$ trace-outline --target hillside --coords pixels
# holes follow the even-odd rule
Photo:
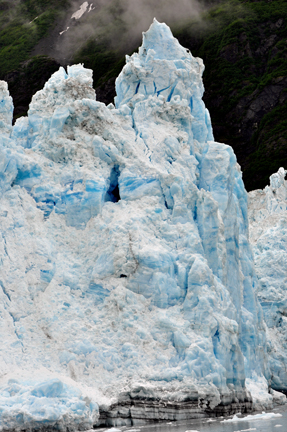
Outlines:
[[[287,121],[284,114],[287,110],[287,94],[285,90],[287,78],[287,31],[286,27],[287,5],[284,0],[262,1],[231,0],[219,2],[199,2],[203,8],[191,18],[179,16],[177,20],[164,16],[182,45],[190,49],[194,56],[202,57],[205,65],[204,82],[206,92],[203,100],[210,111],[216,141],[227,143],[233,147],[243,171],[245,184],[248,190],[264,187],[268,182],[268,177],[281,166],[287,166]],[[89,10],[79,19],[71,19],[72,14],[81,6],[82,1],[13,0],[8,2],[0,0],[0,79],[7,80],[15,105],[14,117],[18,117],[26,113],[32,94],[41,89],[48,78],[61,64],[84,63],[85,67],[92,68],[94,73],[94,85],[97,91],[97,99],[107,103],[112,102],[115,94],[114,81],[124,63],[124,55],[137,49],[140,42],[129,30],[130,26],[147,28],[146,22],[138,21],[138,15],[132,23],[127,19],[128,1],[89,2]]]
[[[211,113],[215,137],[218,141],[228,143],[233,147],[243,171],[246,188],[250,190],[265,187],[271,174],[281,166],[287,166],[287,125],[286,121],[287,99],[286,87],[287,81],[287,30],[286,26],[287,10],[287,3],[283,1],[261,2],[252,1],[246,2],[235,1],[226,3],[211,12],[207,18],[216,27],[208,34],[204,34],[198,42],[194,42],[194,31],[189,38],[183,31],[179,38],[181,42],[190,47],[191,51],[203,59],[205,64],[204,82],[206,90],[204,100]]]

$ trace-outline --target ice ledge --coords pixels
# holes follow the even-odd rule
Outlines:
[[[155,398],[153,401],[150,397],[147,398],[133,397],[128,393],[120,395],[119,402],[106,409],[100,407],[100,416],[98,421],[95,426],[132,426],[148,424],[158,421],[178,421],[210,417],[217,417],[230,415],[238,412],[245,413],[249,413],[253,411],[253,404],[250,395],[246,390],[232,392],[228,395],[221,395],[219,404],[211,409],[212,401],[212,396],[209,395],[204,398],[196,392],[192,393],[183,401],[173,401]]]

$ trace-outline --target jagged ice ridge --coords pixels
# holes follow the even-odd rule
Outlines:
[[[79,65],[59,69],[32,99],[27,117],[21,117],[12,128],[13,105],[5,83],[0,81],[0,189],[1,195],[0,218],[1,231],[0,244],[1,349],[0,364],[0,424],[3,429],[54,427],[65,429],[87,429],[97,424],[128,425],[155,419],[178,419],[250,410],[252,405],[251,391],[258,382],[263,390],[262,404],[273,403],[266,384],[270,376],[266,350],[266,335],[262,312],[255,295],[258,284],[248,237],[247,196],[233,150],[229,146],[214,142],[209,114],[203,103],[203,62],[180,45],[167,26],[155,20],[143,37],[143,43],[138,52],[127,58],[126,65],[116,82],[117,98],[108,107],[97,101],[92,85],[92,72]]]

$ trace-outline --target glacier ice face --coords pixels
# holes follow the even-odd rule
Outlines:
[[[56,429],[62,429],[72,425],[72,429],[81,430],[87,430],[95,423],[98,417],[98,406],[88,398],[83,396],[79,389],[68,385],[56,378],[39,383],[31,381],[23,381],[19,383],[16,379],[10,379],[4,388],[2,388],[0,393],[1,415],[1,428],[5,430],[16,429],[23,425],[31,430],[40,428],[46,425]]]
[[[285,177],[287,171],[281,168],[274,174],[270,178],[270,186],[266,186],[264,190],[256,190],[249,193],[249,209],[250,239],[253,249],[256,269],[259,280],[258,296],[264,313],[264,317],[268,328],[267,339],[267,347],[272,383],[272,387],[279,390],[286,389],[287,383],[286,364],[287,358],[286,353],[287,347],[286,343],[287,327],[286,311],[287,303],[286,283],[287,279],[287,188]]]
[[[152,96],[162,96],[166,102],[176,106],[178,104],[186,108],[187,116],[183,115],[185,110],[181,109],[181,127],[191,139],[195,138],[201,143],[214,139],[209,114],[202,100],[203,92],[202,74],[204,69],[203,60],[193,58],[188,50],[182,47],[174,37],[167,26],[158,26],[154,24],[149,31],[143,34],[143,42],[138,54],[134,54],[132,57],[126,56],[127,65],[116,81],[116,90],[117,94],[115,101],[117,108],[125,104],[129,104],[134,107],[133,114],[135,130],[141,135],[147,126],[142,120],[146,117],[146,112],[150,106],[145,103],[140,103]]]
[[[3,136],[8,136],[11,134],[12,128],[13,106],[13,104],[11,96],[9,95],[7,82],[1,81],[0,82],[0,127],[2,139],[3,139]]]
[[[255,296],[257,282],[248,237],[247,196],[233,151],[230,147],[213,141],[210,118],[202,100],[202,61],[194,57],[174,39],[169,28],[155,21],[145,35],[139,53],[127,58],[127,63],[116,82],[117,94],[115,105],[106,106],[97,101],[92,86],[92,72],[79,65],[59,69],[32,99],[27,117],[17,120],[11,133],[11,101],[4,84],[1,154],[0,258],[1,262],[1,349],[0,405],[7,427],[22,427],[26,420],[15,415],[18,406],[31,403],[35,390],[54,378],[63,383],[69,378],[79,390],[76,399],[78,420],[73,423],[74,407],[67,395],[62,399],[64,408],[45,424],[53,422],[72,429],[78,423],[134,424],[145,419],[177,419],[250,408],[251,400],[244,381],[254,373],[266,375],[265,330],[261,310]],[[22,388],[22,400],[7,391],[8,376]],[[36,412],[28,420],[36,422],[40,414]],[[50,405],[57,406],[57,396]],[[102,415],[98,419],[98,404]]]

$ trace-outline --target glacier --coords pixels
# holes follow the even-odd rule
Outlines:
[[[2,430],[56,428],[63,430],[85,430],[99,425],[128,426],[156,420],[176,420],[251,411],[256,401],[256,384],[262,389],[261,405],[270,407],[274,398],[270,391],[271,374],[266,346],[266,327],[256,293],[259,289],[248,232],[247,195],[232,147],[214,141],[209,113],[203,102],[203,62],[178,43],[167,26],[154,20],[138,52],[126,57],[126,64],[117,79],[115,104],[105,105],[97,101],[92,85],[92,71],[78,65],[59,69],[32,99],[27,117],[19,118],[12,128],[13,104],[5,82],[0,82],[0,222],[1,230],[0,245],[1,349],[0,364],[0,423]]]
[[[261,190],[252,191],[248,193],[249,207],[250,240],[254,253],[254,260],[259,281],[258,292],[258,298],[261,303],[267,328],[267,348],[272,388],[279,390],[286,389],[287,381],[286,363],[287,359],[287,346],[286,342],[287,330],[287,295],[286,290],[287,272],[287,183],[285,179],[286,171],[282,166],[278,171],[270,176],[270,185]]]

